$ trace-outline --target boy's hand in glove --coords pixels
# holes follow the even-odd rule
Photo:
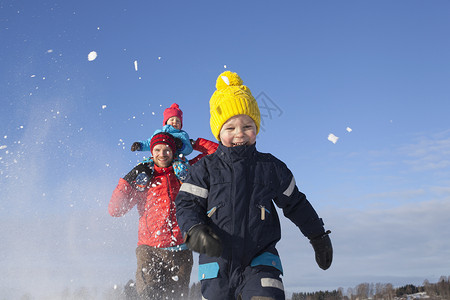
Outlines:
[[[132,152],[141,150],[142,147],[141,146],[140,142],[134,142],[131,147],[131,150]]]
[[[136,179],[137,175],[141,173],[146,173],[150,178],[152,175],[152,170],[149,166],[148,168],[148,163],[140,163],[135,167],[127,174],[122,178],[127,181],[130,185],[132,185]]]
[[[333,251],[331,241],[329,237],[330,232],[329,230],[324,233],[320,235],[310,239],[310,243],[311,243],[315,252],[315,258],[317,263],[320,268],[324,270],[328,269],[331,265],[333,256]]]
[[[222,252],[222,243],[220,239],[212,230],[209,226],[203,224],[199,224],[192,227],[188,232],[185,238],[185,242],[189,249],[193,251],[205,254],[211,257],[219,257]]]

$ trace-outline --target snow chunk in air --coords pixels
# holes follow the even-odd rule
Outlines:
[[[338,142],[339,137],[335,136],[334,134],[330,133],[328,136],[328,140],[330,141],[334,144],[336,144],[337,140]]]
[[[91,51],[88,55],[88,60],[91,61],[95,60],[97,57],[97,52],[95,51]]]
[[[346,128],[347,132],[352,132],[352,129],[349,127]]]

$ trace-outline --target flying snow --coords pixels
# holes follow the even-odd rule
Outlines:
[[[328,136],[328,140],[330,141],[334,144],[336,144],[337,140],[338,142],[339,137],[335,136],[334,134],[330,133]]]
[[[107,106],[106,105],[102,105],[102,109],[106,109]]]
[[[138,64],[136,59],[134,62],[134,65],[135,71],[138,71]]]
[[[349,127],[346,128],[347,132],[352,132],[352,129]]]
[[[95,51],[91,51],[88,55],[88,60],[91,61],[95,60],[97,57],[97,52]]]
[[[2,145],[1,147],[0,145],[0,150],[6,149],[8,147],[6,145]]]

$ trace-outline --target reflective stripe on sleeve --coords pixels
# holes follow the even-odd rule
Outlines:
[[[283,193],[285,195],[289,197],[293,192],[296,185],[295,179],[293,175],[292,178],[292,179],[288,187]]]
[[[183,191],[205,199],[208,197],[208,190],[205,188],[200,187],[189,183],[183,183],[179,191]]]
[[[282,282],[279,280],[272,278],[261,278],[261,286],[264,287],[268,287],[277,288],[284,291],[284,287]]]

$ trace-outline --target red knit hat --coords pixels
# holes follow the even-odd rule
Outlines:
[[[154,147],[158,144],[167,144],[171,149],[174,155],[176,152],[176,144],[174,139],[172,135],[168,133],[164,132],[162,132],[155,134],[152,138],[150,144],[150,149],[152,153]]]
[[[182,127],[183,121],[183,112],[179,109],[179,105],[175,103],[173,103],[169,108],[165,109],[164,113],[163,114],[163,126],[165,126],[169,118],[173,117],[177,117],[180,119],[181,123],[181,127]]]

